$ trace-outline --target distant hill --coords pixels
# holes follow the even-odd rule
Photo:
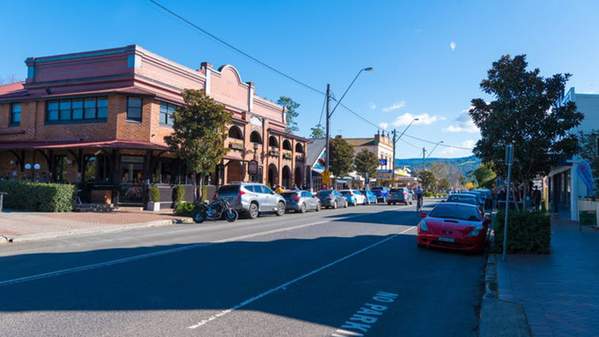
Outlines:
[[[435,163],[442,163],[455,166],[462,174],[466,175],[472,171],[480,166],[480,159],[475,156],[467,156],[469,157],[451,158],[427,158],[423,160],[422,158],[396,159],[396,167],[401,167],[406,166],[413,170],[420,170],[424,168],[428,167]]]

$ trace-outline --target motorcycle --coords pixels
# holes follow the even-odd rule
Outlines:
[[[203,203],[198,204],[192,214],[192,218],[195,223],[201,223],[207,220],[219,220],[224,218],[228,222],[235,222],[238,218],[238,212],[233,208],[231,206],[228,201],[221,199],[216,199],[207,204]]]

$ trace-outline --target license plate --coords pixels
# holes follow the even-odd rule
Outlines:
[[[438,240],[439,241],[452,243],[456,241],[455,240],[454,238],[446,237],[439,237]]]

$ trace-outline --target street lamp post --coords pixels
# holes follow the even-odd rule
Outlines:
[[[395,181],[395,174],[396,144],[397,142],[405,133],[411,126],[414,122],[419,121],[419,118],[413,118],[410,122],[398,137],[397,136],[396,129],[393,130],[393,146],[392,167],[392,175],[391,184],[393,185]]]
[[[325,154],[325,171],[329,175],[330,153],[330,119],[332,115],[355,82],[362,72],[367,71],[371,71],[374,69],[371,67],[365,67],[359,71],[351,82],[335,105],[331,111],[330,106],[331,97],[330,92],[330,84],[327,84],[326,91],[326,126],[325,135],[326,139]]]

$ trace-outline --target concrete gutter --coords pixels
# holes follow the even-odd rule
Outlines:
[[[488,254],[486,263],[484,283],[485,289],[482,300],[480,313],[479,330],[479,337],[531,337],[532,335],[523,306],[520,304],[499,299],[499,288],[497,270],[497,263],[498,255],[494,254]]]
[[[28,234],[11,237],[6,237],[0,238],[0,244],[5,243],[16,243],[48,240],[62,238],[90,235],[119,232],[128,230],[166,226],[183,223],[191,223],[190,219],[181,220],[179,219],[169,219],[167,220],[159,220],[146,222],[142,223],[124,224],[105,225],[87,228],[76,229],[65,231]]]

